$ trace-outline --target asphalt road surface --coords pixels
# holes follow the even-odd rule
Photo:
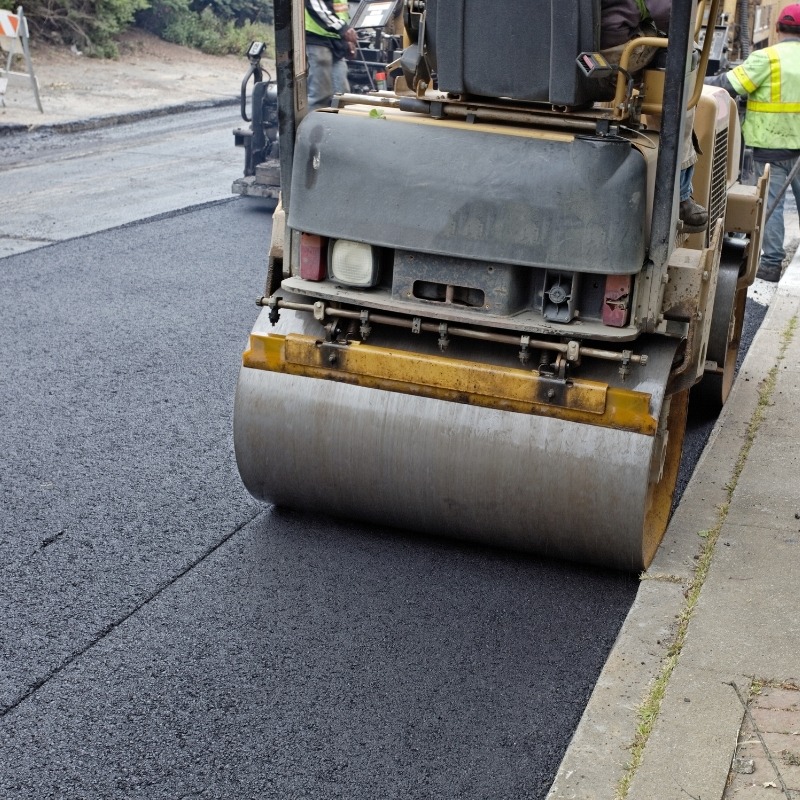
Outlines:
[[[227,798],[543,798],[638,585],[630,576],[265,508],[248,497],[239,480],[232,451],[231,414],[240,353],[257,312],[253,299],[261,289],[270,222],[265,206],[238,197],[0,259],[0,406],[2,438],[0,461],[0,798],[36,798]]]
[[[129,124],[70,134],[59,134],[46,131],[0,136],[0,258],[52,243],[125,224],[131,221],[230,196],[231,182],[242,174],[244,149],[234,147],[232,129],[242,124],[238,107],[226,106],[155,118]]]

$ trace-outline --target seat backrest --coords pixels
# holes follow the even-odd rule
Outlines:
[[[575,64],[580,52],[597,50],[599,42],[600,0],[440,0],[427,0],[426,40],[432,68],[437,72],[439,89],[453,93],[528,101],[548,102],[554,105],[575,106],[592,99],[592,87]]]

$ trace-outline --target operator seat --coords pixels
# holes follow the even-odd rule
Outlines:
[[[548,103],[555,106],[578,106],[597,98],[597,85],[583,76],[576,64],[576,58],[583,51],[598,50],[600,27],[600,0],[491,0],[427,0],[425,39],[429,71],[436,73],[439,89],[454,94],[510,99],[518,101]]]

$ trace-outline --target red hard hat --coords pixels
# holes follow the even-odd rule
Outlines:
[[[800,28],[800,3],[789,5],[783,8],[780,13],[777,22],[779,24]]]

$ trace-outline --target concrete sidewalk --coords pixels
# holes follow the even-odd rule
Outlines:
[[[548,797],[552,800],[610,800],[627,796],[635,800],[718,800],[723,797],[747,800],[800,799],[800,512],[800,258],[796,255],[780,282],[726,404],[650,570],[643,577],[637,598],[598,682]]]

